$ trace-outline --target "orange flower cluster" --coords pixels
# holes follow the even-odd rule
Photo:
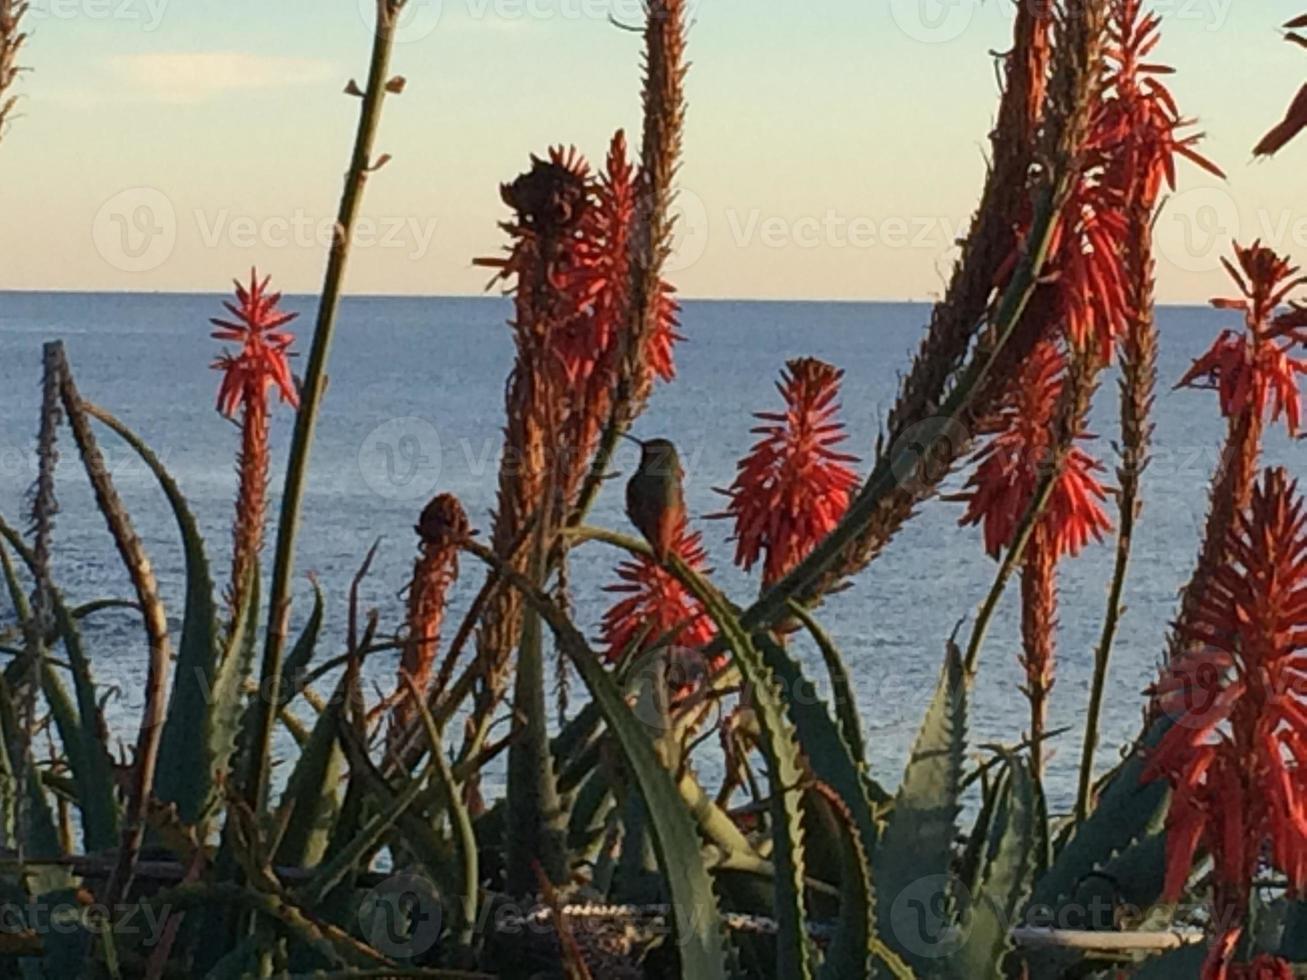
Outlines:
[[[1160,40],[1158,15],[1144,15],[1139,0],[1114,0],[1104,61],[1103,96],[1091,121],[1090,132],[1082,152],[1083,166],[1055,225],[1043,274],[1042,302],[1035,305],[1049,326],[1041,336],[1061,332],[1076,351],[1092,354],[1100,364],[1108,364],[1131,319],[1130,276],[1125,264],[1132,206],[1140,205],[1150,212],[1164,183],[1175,188],[1175,156],[1184,156],[1218,177],[1222,172],[1193,149],[1203,134],[1181,134],[1192,122],[1180,116],[1174,99],[1158,78],[1172,69],[1146,61]],[[1005,283],[1020,260],[1024,241],[1000,270],[999,283]],[[1023,230],[1030,228],[1030,209],[1021,222]]]
[[[1109,41],[1106,52],[1108,94],[1096,119],[1097,142],[1106,184],[1127,197],[1137,194],[1149,211],[1156,203],[1164,184],[1172,190],[1176,187],[1175,156],[1182,156],[1215,176],[1223,177],[1221,170],[1195,150],[1203,133],[1180,134],[1194,122],[1181,116],[1174,98],[1160,78],[1174,72],[1170,67],[1148,61],[1160,41],[1160,14],[1144,14],[1140,0],[1116,0],[1109,28]]]
[[[563,434],[572,457],[582,461],[592,452],[610,406],[626,330],[632,317],[630,288],[638,174],[629,160],[624,132],[618,131],[611,142],[604,174],[596,176],[575,148],[551,148],[547,162],[533,157],[532,171],[502,189],[505,201],[518,212],[515,220],[501,224],[512,240],[507,258],[479,259],[476,264],[498,269],[495,280],[513,281],[521,302],[525,286],[547,296],[542,308],[528,311],[545,349],[539,352],[564,383],[558,386],[568,403]],[[681,338],[677,331],[679,311],[671,285],[663,282],[657,316],[639,362],[651,379],[671,380],[675,376],[674,347]],[[523,328],[524,311],[518,310],[517,330]]]
[[[1269,408],[1273,422],[1283,417],[1290,434],[1297,434],[1301,421],[1301,406],[1297,375],[1307,373],[1307,361],[1289,356],[1293,349],[1307,342],[1307,310],[1297,307],[1276,315],[1293,290],[1307,282],[1289,262],[1258,242],[1245,249],[1235,244],[1238,267],[1223,258],[1222,262],[1241,291],[1241,298],[1214,298],[1211,305],[1244,313],[1246,332],[1223,331],[1208,352],[1194,362],[1177,386],[1208,387],[1218,390],[1222,414],[1231,418],[1247,412],[1262,419]]]
[[[698,649],[716,636],[713,624],[701,605],[662,564],[652,557],[642,555],[619,564],[617,571],[619,583],[606,587],[605,591],[625,596],[609,609],[602,621],[601,640],[610,661],[647,651],[668,636],[672,644]],[[673,551],[690,569],[706,573],[706,556],[700,532],[692,532],[684,519],[675,540]]]
[[[259,280],[256,270],[252,269],[249,287],[235,281],[237,305],[225,300],[224,305],[237,322],[212,317],[211,322],[218,329],[211,334],[215,339],[238,343],[241,349],[235,354],[224,352],[215,361],[212,367],[223,372],[217,407],[222,414],[234,419],[238,408],[243,407],[247,410],[266,410],[266,390],[275,385],[283,401],[298,408],[298,394],[291,375],[288,359],[293,335],[280,329],[299,315],[281,311],[277,308],[283,295],[266,292],[270,277]]]
[[[1051,425],[1060,400],[1065,376],[1065,360],[1054,342],[1044,341],[1035,348],[988,427],[994,435],[976,456],[977,467],[960,498],[968,504],[960,525],[981,525],[987,553],[994,557],[1011,545],[1026,511],[1031,505],[1053,453]],[[1051,558],[1078,554],[1092,538],[1100,539],[1112,526],[1101,505],[1107,494],[1095,475],[1103,467],[1079,447],[1073,447],[1067,454],[1036,532],[1046,541]]]
[[[839,386],[844,372],[813,357],[790,360],[777,387],[787,408],[784,413],[761,412],[754,416],[765,424],[751,430],[761,437],[738,466],[737,478],[724,494],[731,499],[724,516],[735,519],[736,563],[748,572],[765,554],[763,584],[773,584],[803,560],[843,517],[859,479],[848,465],[858,459],[834,448],[847,438],[839,419]]]
[[[567,325],[559,344],[569,373],[582,377],[614,358],[622,328],[630,315],[631,237],[635,222],[637,173],[628,156],[624,131],[618,131],[614,136],[608,154],[605,173],[592,182],[593,206],[589,208],[583,221],[572,266],[562,271],[562,287],[583,315]],[[650,375],[669,382],[675,377],[674,346],[681,338],[677,331],[679,311],[671,284],[663,282],[659,308],[646,355]]]
[[[1182,629],[1198,648],[1173,662],[1153,690],[1159,707],[1175,722],[1149,759],[1145,780],[1168,779],[1174,789],[1167,827],[1168,868],[1164,895],[1173,902],[1182,894],[1199,847],[1213,855],[1215,919],[1224,927],[1245,920],[1252,883],[1264,858],[1285,875],[1294,893],[1307,887],[1307,513],[1296,487],[1281,470],[1268,470],[1255,488],[1250,508],[1237,516],[1228,539],[1230,560],[1215,572],[1191,622]]]
[[[237,303],[223,302],[235,321],[213,318],[213,338],[240,344],[237,353],[223,352],[211,366],[223,373],[217,400],[218,411],[232,419],[241,411],[242,445],[238,460],[239,484],[233,533],[233,557],[228,602],[234,616],[244,589],[263,545],[266,518],[268,470],[268,390],[275,387],[282,401],[298,408],[298,394],[289,368],[289,350],[294,335],[281,329],[298,315],[278,310],[281,294],[267,292],[269,278],[260,279],[252,268],[248,287],[235,282]]]

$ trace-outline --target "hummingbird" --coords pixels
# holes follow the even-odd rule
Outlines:
[[[673,550],[685,514],[682,481],[684,475],[674,443],[665,439],[653,439],[645,441],[626,435],[627,439],[641,446],[641,457],[637,470],[628,482],[626,490],[626,512],[631,521],[647,541],[660,562],[665,562]]]

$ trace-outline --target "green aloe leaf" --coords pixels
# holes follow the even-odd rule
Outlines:
[[[163,464],[143,440],[110,413],[96,406],[85,405],[87,412],[114,432],[136,452],[154,476],[169,503],[182,538],[186,570],[185,609],[173,683],[160,745],[155,792],[161,801],[175,803],[184,822],[197,823],[206,815],[216,791],[214,779],[219,767],[209,740],[208,726],[200,722],[209,715],[222,644],[220,639],[214,597],[214,586],[202,536],[183,492]]]
[[[308,620],[283,664],[283,678],[278,692],[280,701],[283,706],[289,703],[298,689],[300,679],[305,675],[316,650],[324,618],[324,596],[320,585],[316,579],[311,577],[310,581],[314,591],[314,604]]]
[[[107,731],[99,706],[88,660],[74,616],[69,611],[58,589],[50,585],[50,599],[56,625],[65,647],[74,682],[76,707],[70,700],[58,676],[49,664],[42,664],[41,683],[78,787],[78,803],[82,817],[84,845],[90,852],[116,847],[118,836],[118,808],[114,788],[113,764],[109,751]],[[0,560],[16,611],[21,618],[30,615],[7,550],[0,544]],[[0,520],[0,533],[35,576],[35,556],[15,530]]]
[[[380,846],[395,825],[419,799],[430,783],[436,763],[429,758],[424,771],[414,778],[405,778],[403,788],[392,794],[378,775],[372,787],[379,800],[385,794],[384,803],[366,820],[354,835],[319,866],[313,877],[298,890],[304,907],[316,908],[331,891],[364,863],[364,859]],[[365,780],[375,774],[359,735],[345,722],[337,727],[338,739],[350,762],[351,774]]]
[[[119,810],[116,798],[113,763],[110,753],[106,727],[96,694],[96,688],[91,676],[89,662],[76,624],[56,590],[51,590],[56,621],[72,671],[79,720],[80,766],[74,774],[79,783],[79,804],[82,815],[85,848],[91,851],[110,849],[118,842]]]
[[[877,903],[880,936],[915,968],[928,975],[938,967],[937,957],[952,940],[948,903],[952,888],[952,845],[957,833],[956,820],[960,806],[967,706],[965,673],[959,649],[950,641],[938,685],[914,746],[888,822],[872,860],[879,899]]]
[[[256,559],[253,563],[244,587],[241,591],[242,601],[234,619],[224,651],[215,671],[208,709],[204,717],[205,746],[210,780],[209,795],[203,804],[202,815],[206,815],[216,801],[217,789],[229,781],[229,774],[235,770],[234,760],[244,711],[245,687],[251,676],[255,649],[258,639],[258,614],[260,603],[260,582],[259,565]]]
[[[449,762],[445,755],[441,733],[426,703],[413,687],[414,701],[427,734],[431,758],[434,763],[434,776],[441,790],[441,802],[448,811],[456,858],[452,865],[453,890],[459,901],[459,929],[457,935],[459,943],[464,946],[470,946],[475,935],[480,879],[478,846],[470,813],[465,803],[462,789],[456,782]]]
[[[1061,900],[1073,895],[1079,882],[1156,828],[1164,817],[1169,801],[1169,788],[1164,779],[1146,783],[1141,778],[1147,762],[1147,753],[1159,743],[1172,724],[1168,717],[1155,722],[1144,739],[1141,749],[1132,754],[1109,779],[1093,811],[1058,851],[1050,868],[1036,883],[1031,902],[1034,906],[1056,908]]]
[[[511,895],[521,896],[535,893],[538,888],[537,865],[552,884],[560,884],[566,877],[565,833],[566,819],[559,798],[548,734],[545,689],[543,637],[539,616],[531,609],[523,614],[514,685],[514,709],[522,727],[509,748],[507,796],[508,816],[513,831],[507,842],[507,887]],[[543,562],[538,558],[535,563],[537,573]]]
[[[888,799],[888,795],[867,775],[863,761],[821,701],[811,695],[813,690],[796,659],[767,633],[756,636],[767,665],[784,689],[793,692],[785,707],[795,727],[808,765],[817,779],[831,788],[847,811],[849,825],[858,836],[857,851],[869,859],[876,849],[881,827],[873,806]],[[823,976],[853,976],[851,956],[861,962],[874,952],[873,946],[878,944],[874,923],[868,927],[865,917],[876,915],[874,877],[868,870],[866,882],[846,881],[843,886],[855,901],[855,908],[842,909],[831,953],[823,970]],[[853,878],[862,877],[861,864],[850,864],[846,869]]]
[[[671,774],[660,762],[646,727],[632,713],[621,692],[602,664],[602,658],[592,649],[566,615],[550,599],[505,565],[494,553],[476,544],[467,544],[468,550],[496,569],[523,595],[525,601],[539,612],[573,662],[618,743],[627,766],[647,807],[655,847],[670,890],[675,946],[679,954],[682,980],[724,980],[727,976],[725,932],[693,820],[684,805]]]
[[[751,694],[751,704],[761,727],[761,748],[769,773],[773,842],[772,860],[775,866],[775,913],[778,926],[777,945],[777,975],[783,978],[807,978],[813,975],[812,949],[807,936],[807,917],[805,905],[805,871],[801,784],[807,778],[794,725],[786,714],[777,678],[723,596],[715,588],[677,559],[675,570],[709,614],[727,644]]]
[[[836,718],[849,751],[859,764],[864,764],[867,757],[862,724],[857,703],[856,694],[841,652],[810,612],[797,602],[790,601],[791,610],[809,632],[820,652],[830,677]]]
[[[1028,893],[1038,860],[1037,844],[1044,832],[1041,828],[1043,817],[1035,782],[1026,763],[1015,757],[1010,759],[999,789],[992,825],[989,830],[989,849],[978,887],[961,910],[962,945],[951,956],[951,975],[966,980],[1003,977],[1003,962],[1011,948],[1009,935]]]
[[[1158,904],[1164,887],[1166,868],[1166,833],[1160,828],[1132,844],[1081,879],[1071,895],[1059,901],[1056,907],[1031,905],[1025,919],[1031,925],[1057,924],[1060,928],[1095,930],[1118,928],[1117,911],[1129,911],[1136,915],[1147,912],[1145,923],[1135,925],[1140,928],[1162,927],[1170,921],[1172,908]],[[1030,950],[1025,957],[1030,980],[1057,980],[1085,969],[1080,965],[1093,958],[1089,952],[1067,948],[1047,947]],[[1164,814],[1159,814],[1159,824],[1164,822]]]
[[[15,787],[7,794],[22,798],[20,810],[15,820],[19,850],[26,859],[37,861],[58,859],[64,856],[53,811],[42,784],[36,761],[29,748],[21,767],[25,774],[24,784],[21,788]],[[22,742],[14,709],[16,699],[8,683],[0,675],[0,733],[3,737],[7,765],[2,772],[7,770],[12,780],[17,778]],[[71,884],[71,874],[65,869],[54,865],[42,868],[29,876],[28,885],[32,894],[40,896]]]
[[[277,850],[277,864],[291,867],[313,867],[323,859],[340,804],[337,788],[343,768],[344,757],[339,745],[338,734],[346,703],[346,681],[342,678],[323,711],[319,714],[308,740],[301,749],[282,796],[280,806],[287,828]]]

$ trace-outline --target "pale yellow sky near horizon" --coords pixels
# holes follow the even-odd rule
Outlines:
[[[346,80],[366,71],[371,0],[285,0],[274,8],[243,0],[35,0],[19,116],[0,142],[0,289],[223,291],[231,278],[255,264],[289,292],[316,292],[358,104],[341,93]],[[1011,8],[1004,0],[812,0],[698,0],[695,5],[679,243],[670,276],[686,297],[927,300],[940,293],[979,189],[997,88],[991,51],[1004,48]],[[412,0],[392,67],[410,81],[406,93],[388,102],[378,147],[394,159],[370,181],[348,284],[352,293],[479,294],[488,277],[470,261],[501,247],[499,186],[552,142],[573,142],[598,163],[615,128],[639,131],[639,39],[607,21],[636,19],[638,0]],[[1307,76],[1307,55],[1280,40],[1274,27],[1300,12],[1301,1],[1155,0],[1166,21],[1158,58],[1178,67],[1170,83],[1181,105],[1210,134],[1204,150],[1230,175],[1221,183],[1182,163],[1180,191],[1169,201],[1157,228],[1159,295],[1165,301],[1200,302],[1227,289],[1218,262],[1232,238],[1261,238],[1281,250],[1307,258],[1307,209],[1303,175],[1307,137],[1271,161],[1251,162],[1250,149]]]

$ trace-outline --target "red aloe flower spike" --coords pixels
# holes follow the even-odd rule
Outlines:
[[[1105,48],[1104,95],[1094,115],[1084,154],[1085,164],[1064,205],[1043,275],[1044,290],[1052,295],[1036,309],[1047,307],[1047,330],[1063,330],[1073,347],[1104,365],[1111,361],[1114,346],[1134,315],[1130,276],[1124,265],[1131,231],[1130,212],[1138,204],[1151,213],[1164,181],[1174,187],[1176,155],[1184,156],[1219,177],[1220,171],[1193,149],[1202,134],[1180,135],[1190,122],[1180,117],[1173,98],[1157,77],[1170,69],[1144,61],[1158,43],[1160,18],[1143,13],[1139,0],[1113,0],[1108,43]],[[1003,284],[1013,271],[1020,254],[1017,250],[1003,266],[997,278]],[[1028,228],[1031,216],[1029,201],[1020,228]]]
[[[665,567],[651,557],[642,555],[620,564],[617,568],[618,583],[606,587],[605,591],[624,596],[602,618],[601,641],[611,662],[626,654],[638,654],[655,646],[667,635],[671,642],[684,647],[700,648],[715,637],[713,623],[702,606]],[[684,519],[673,548],[676,555],[691,569],[702,574],[708,574],[701,533],[692,531]]]
[[[268,477],[268,388],[275,387],[284,401],[298,408],[298,394],[288,366],[293,335],[280,329],[298,315],[278,310],[281,293],[267,293],[268,277],[260,281],[253,268],[248,288],[236,282],[237,304],[224,302],[236,322],[215,318],[213,338],[241,343],[239,352],[224,352],[211,366],[223,372],[218,398],[218,411],[231,418],[241,409],[242,444],[238,461],[239,484],[233,533],[232,579],[228,597],[233,616],[262,546],[266,522],[266,497]]]
[[[1245,249],[1235,245],[1238,268],[1223,259],[1226,268],[1240,290],[1243,298],[1218,298],[1211,301],[1214,307],[1244,312],[1246,332],[1242,335],[1226,329],[1216,340],[1210,349],[1192,365],[1176,386],[1207,387],[1218,389],[1222,414],[1232,419],[1246,412],[1260,420],[1270,411],[1273,422],[1283,416],[1290,434],[1297,434],[1302,419],[1297,374],[1307,373],[1307,361],[1289,356],[1291,350],[1303,341],[1301,307],[1277,316],[1277,311],[1293,290],[1307,282],[1288,261],[1257,242]]]
[[[549,466],[570,461],[572,447],[567,443],[566,380],[556,347],[563,328],[578,312],[564,290],[569,270],[574,267],[579,233],[592,208],[589,168],[572,150],[555,149],[548,160],[531,157],[531,168],[500,189],[504,202],[514,211],[513,219],[500,225],[510,238],[507,257],[477,260],[477,264],[497,269],[493,282],[506,281],[515,304],[510,325],[517,353],[506,391],[505,452],[498,475],[498,498],[491,543],[496,553],[512,560],[515,571],[527,570],[527,550],[520,545],[534,514],[542,514],[549,523],[556,521],[563,482],[549,480]],[[486,605],[477,637],[477,653],[485,665],[483,685],[478,690],[478,713],[488,713],[502,693],[508,676],[506,665],[520,633],[522,601],[513,590],[498,590]]]
[[[1154,690],[1158,706],[1176,721],[1151,755],[1144,779],[1167,778],[1174,790],[1168,819],[1166,901],[1178,900],[1188,878],[1199,847],[1213,854],[1214,921],[1229,924],[1245,920],[1252,883],[1264,858],[1288,878],[1291,892],[1307,887],[1307,701],[1307,513],[1296,487],[1281,470],[1268,470],[1254,490],[1249,510],[1239,513],[1227,539],[1228,560],[1215,569],[1189,623],[1177,627],[1195,651],[1175,658]]]
[[[238,305],[224,300],[224,305],[238,322],[213,317],[210,322],[219,328],[210,335],[216,339],[239,343],[242,348],[235,354],[223,353],[212,366],[225,372],[218,396],[218,410],[229,417],[235,417],[237,407],[256,401],[262,403],[268,386],[275,384],[283,401],[298,407],[298,393],[289,368],[289,349],[294,335],[279,329],[297,317],[298,313],[281,311],[277,308],[283,294],[266,292],[270,277],[259,280],[256,271],[252,268],[249,288],[235,281]]]
[[[763,585],[774,583],[805,558],[842,519],[859,479],[848,465],[858,459],[835,449],[847,437],[839,419],[839,386],[843,372],[818,359],[804,358],[789,361],[777,386],[786,405],[786,413],[755,413],[764,424],[751,430],[762,437],[739,464],[737,477],[729,490],[720,491],[731,499],[724,515],[735,519],[736,563],[747,571],[765,554]]]
[[[1051,259],[1046,275],[1053,279],[1060,301],[1060,318],[1075,349],[1092,354],[1102,364],[1110,363],[1115,342],[1124,331],[1130,311],[1122,265],[1123,246],[1128,230],[1123,199],[1119,191],[1098,180],[1085,177],[1077,182],[1063,211],[1065,230]]]
[[[507,257],[476,260],[476,264],[497,269],[494,281],[508,281],[516,298],[515,328],[521,339],[523,324],[534,330],[530,355],[554,376],[555,396],[565,405],[556,419],[561,499],[570,503],[613,405],[625,337],[629,334],[634,314],[630,289],[638,175],[629,159],[624,132],[618,131],[611,142],[604,172],[596,176],[574,149],[552,149],[547,161],[532,157],[532,170],[501,189],[505,201],[518,212],[515,220],[501,225],[512,238]],[[673,348],[681,338],[677,331],[677,308],[670,285],[663,283],[655,320],[637,361],[643,373],[636,386],[646,388],[658,377],[669,381],[675,374]]]
[[[634,168],[628,159],[625,133],[620,130],[613,136],[604,173],[590,184],[595,204],[588,209],[577,234],[569,264],[559,270],[559,286],[574,314],[562,325],[556,347],[570,384],[583,383],[610,360],[628,313],[630,238],[635,208]]]
[[[975,456],[976,469],[959,498],[968,504],[960,525],[981,524],[986,550],[993,558],[1010,545],[1041,483],[1042,471],[1053,453],[1051,427],[1064,385],[1065,359],[1054,343],[1044,340],[1032,352],[1015,383],[1010,388],[995,418],[987,426],[993,437]],[[1055,558],[1078,554],[1092,538],[1100,540],[1112,525],[1100,504],[1108,495],[1095,476],[1103,467],[1081,449],[1075,446],[1067,453],[1039,525]]]
[[[1115,133],[1118,142],[1108,158],[1106,182],[1152,212],[1164,182],[1174,191],[1176,178],[1175,156],[1183,156],[1216,177],[1225,177],[1221,170],[1194,149],[1203,133],[1180,134],[1193,123],[1181,117],[1173,97],[1158,76],[1172,73],[1172,68],[1146,61],[1160,40],[1161,17],[1154,13],[1144,14],[1140,0],[1115,0],[1105,58],[1108,68],[1105,86],[1108,91],[1096,124],[1101,134]]]
[[[1049,696],[1054,682],[1058,560],[1066,554],[1077,554],[1092,537],[1099,538],[1111,525],[1100,504],[1107,495],[1094,474],[1102,467],[1076,445],[1059,454],[1054,441],[1066,378],[1066,363],[1059,347],[1047,339],[1036,346],[1001,403],[997,416],[988,424],[992,437],[975,457],[979,464],[960,498],[969,504],[960,524],[981,524],[987,550],[992,557],[1013,546],[1017,532],[1042,485],[1048,465],[1060,455],[1060,468],[1044,510],[1035,525],[1022,558],[1022,650],[1020,660],[1026,676],[1023,692],[1029,703],[1033,770],[1042,775],[1044,761],[1043,736],[1046,729]]]
[[[460,501],[451,494],[441,494],[426,505],[415,529],[420,539],[420,553],[415,565],[408,597],[407,632],[401,658],[401,672],[408,675],[419,692],[426,694],[431,686],[431,670],[437,651],[449,591],[458,576],[459,543],[469,532],[469,522]],[[396,727],[402,731],[416,714],[403,693],[406,687],[400,681],[399,707],[396,712]]]

